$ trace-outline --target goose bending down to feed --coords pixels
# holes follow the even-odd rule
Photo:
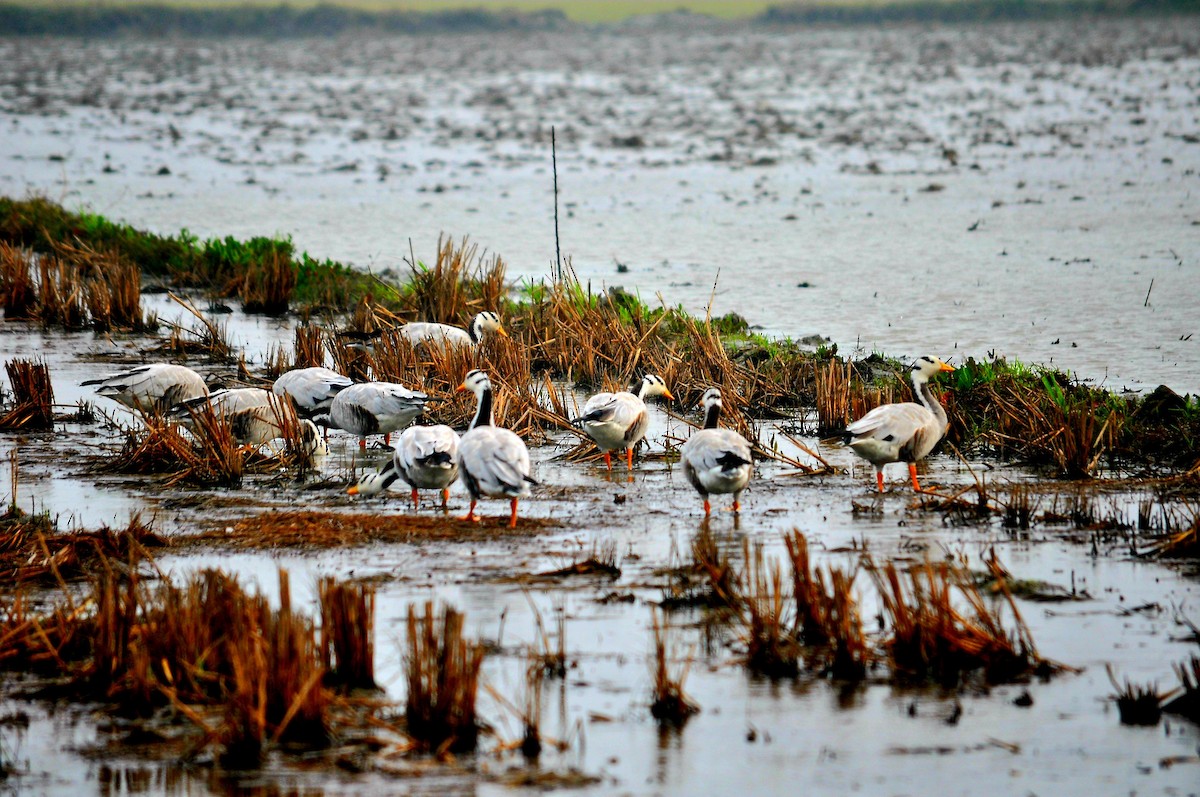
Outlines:
[[[236,388],[215,391],[210,395],[177,404],[168,415],[189,428],[195,428],[194,415],[206,408],[229,424],[232,436],[239,445],[255,448],[277,438],[284,437],[286,426],[298,422],[301,444],[307,454],[314,455],[324,454],[324,444],[318,429],[311,421],[297,419],[291,406],[269,391],[259,388]]]
[[[82,386],[97,386],[96,393],[116,401],[130,408],[160,415],[175,405],[195,398],[208,396],[209,390],[203,378],[193,370],[182,365],[156,363],[139,366],[98,379],[83,381]]]
[[[330,405],[338,393],[353,384],[353,380],[331,369],[323,367],[309,367],[290,370],[278,377],[272,387],[272,392],[278,396],[289,396],[300,416],[304,418],[328,420]]]
[[[442,509],[448,506],[449,486],[458,478],[459,470],[458,459],[459,435],[447,425],[410,426],[401,435],[396,445],[392,459],[378,472],[365,475],[348,492],[352,495],[374,496],[388,488],[398,479],[403,479],[411,488],[411,497],[414,509],[419,507],[418,489],[437,489],[442,491]]]
[[[649,421],[645,399],[655,396],[663,396],[673,401],[673,397],[662,378],[649,373],[641,381],[636,394],[628,391],[595,394],[586,402],[582,415],[570,421],[581,427],[603,452],[606,465],[611,471],[611,451],[622,448],[626,449],[627,468],[632,470],[634,449],[647,432]]]
[[[498,315],[491,311],[484,311],[474,316],[469,326],[465,329],[446,324],[429,322],[412,322],[399,327],[398,332],[414,346],[421,344],[440,346],[470,346],[479,344],[488,335],[493,333],[504,337],[508,336],[501,323]]]
[[[751,477],[753,466],[750,444],[739,434],[733,430],[719,427],[722,400],[720,390],[713,386],[705,392],[701,401],[705,414],[704,428],[693,433],[681,448],[680,453],[686,476],[702,497],[706,517],[711,513],[709,494],[733,494],[732,511],[740,512],[740,498]]]
[[[884,492],[883,468],[885,464],[900,461],[908,462],[913,489],[920,492],[915,463],[929,454],[945,433],[948,424],[947,415],[929,387],[929,380],[939,372],[956,370],[939,358],[924,356],[915,361],[911,369],[913,389],[920,403],[911,402],[888,404],[877,407],[846,427],[846,441],[855,453],[875,466],[878,491]]]
[[[344,430],[358,437],[360,448],[365,448],[367,435],[384,434],[385,443],[390,443],[390,433],[405,427],[421,414],[429,397],[424,393],[408,389],[399,384],[384,382],[369,382],[352,385],[343,389],[333,398],[329,411],[330,425]]]
[[[526,444],[511,430],[495,427],[492,423],[493,390],[487,374],[479,370],[471,370],[457,390],[474,392],[477,400],[477,409],[468,431],[462,436],[459,447],[459,462],[463,479],[471,497],[470,508],[464,520],[477,521],[474,511],[479,497],[509,498],[511,509],[509,528],[516,528],[518,499],[529,494],[529,484],[538,484],[530,475],[530,460]]]

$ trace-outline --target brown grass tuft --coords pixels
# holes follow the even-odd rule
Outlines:
[[[375,588],[365,584],[340,583],[329,577],[320,580],[318,592],[321,611],[321,640],[322,660],[331,682],[350,688],[377,689],[374,677],[374,640]]]
[[[54,396],[48,367],[45,362],[16,358],[5,363],[5,367],[12,389],[13,399],[12,406],[0,415],[0,429],[9,430],[26,429],[41,430],[53,428],[53,414]]]
[[[690,665],[690,657],[672,669],[668,660],[675,657],[669,649],[672,645],[668,637],[668,631],[657,610],[652,610],[652,625],[654,644],[654,654],[652,662],[652,691],[651,714],[661,725],[681,726],[694,714],[700,711],[699,706],[686,695],[684,688]]]
[[[467,640],[463,634],[464,616],[446,605],[437,616],[432,601],[427,601],[420,616],[414,606],[409,606],[407,624],[408,649],[405,656],[408,690],[406,713],[408,733],[423,749],[440,754],[472,751],[477,743],[479,725],[476,716],[476,700],[479,676],[485,652],[481,643]]]

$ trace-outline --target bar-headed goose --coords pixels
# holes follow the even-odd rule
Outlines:
[[[352,385],[338,392],[331,402],[329,414],[331,426],[342,429],[358,437],[360,448],[365,448],[367,435],[383,434],[386,443],[390,443],[390,433],[405,427],[421,414],[429,397],[424,393],[408,389],[399,384],[384,382],[369,382]]]
[[[709,493],[733,493],[732,509],[736,512],[740,510],[740,497],[752,474],[753,463],[750,445],[741,435],[732,430],[718,427],[722,404],[720,389],[713,386],[704,393],[701,402],[705,415],[704,428],[695,431],[683,445],[680,452],[685,474],[703,499],[706,517],[711,511]]]
[[[657,375],[647,374],[642,379],[636,393],[628,391],[595,394],[586,403],[581,416],[570,421],[582,428],[603,452],[606,465],[611,470],[611,451],[622,448],[626,449],[627,466],[631,471],[634,451],[639,441],[643,439],[649,426],[649,418],[644,400],[654,396],[664,396],[668,399],[674,399],[663,379]]]
[[[353,384],[353,380],[331,369],[323,367],[310,367],[290,370],[278,377],[272,387],[272,392],[278,396],[289,396],[293,402],[299,415],[304,418],[328,420],[329,408],[337,394]]]
[[[182,365],[157,363],[139,366],[101,378],[82,382],[83,386],[97,385],[96,393],[114,400],[128,407],[150,413],[160,414],[179,403],[208,395],[209,391],[204,379],[193,370]]]
[[[241,445],[256,447],[282,436],[287,414],[295,414],[290,406],[269,391],[259,388],[235,388],[215,391],[211,395],[199,397],[175,405],[167,415],[188,427],[193,427],[193,415],[207,406],[214,414],[228,422],[234,439]],[[309,422],[314,434],[317,429]]]
[[[474,512],[478,499],[483,496],[510,499],[511,513],[509,527],[515,529],[517,518],[518,498],[529,494],[529,484],[538,484],[530,475],[530,460],[526,444],[512,431],[492,426],[493,390],[487,374],[479,370],[471,370],[457,390],[474,392],[477,400],[477,409],[468,431],[462,436],[459,447],[459,462],[463,479],[471,497],[470,508],[464,520],[478,520]]]
[[[443,509],[448,505],[449,487],[459,475],[458,457],[459,435],[447,425],[410,426],[400,436],[392,458],[379,472],[365,475],[348,492],[353,495],[373,496],[388,488],[398,479],[403,479],[411,488],[411,498],[415,510],[419,504],[418,489],[441,489]]]
[[[939,358],[925,356],[918,359],[911,368],[911,378],[915,394],[921,403],[910,402],[881,405],[846,427],[846,441],[855,453],[875,466],[878,490],[884,492],[883,468],[885,464],[900,461],[908,462],[913,489],[920,492],[915,463],[929,454],[945,433],[948,423],[945,411],[931,391],[929,380],[939,372],[956,370]]]
[[[465,329],[446,324],[429,322],[411,322],[398,328],[398,333],[413,345],[426,344],[437,346],[470,346],[479,344],[488,335],[493,333],[507,338],[507,333],[504,329],[497,314],[491,311],[485,311],[475,315],[469,326]]]

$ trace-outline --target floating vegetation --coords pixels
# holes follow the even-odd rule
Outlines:
[[[651,674],[652,690],[651,714],[661,725],[681,726],[693,715],[701,710],[699,706],[686,695],[684,688],[690,666],[690,656],[673,666],[669,661],[679,659],[672,650],[673,646],[668,638],[668,630],[663,619],[656,610],[652,610],[652,625],[654,649]]]
[[[19,358],[5,362],[5,367],[12,390],[12,403],[7,409],[0,408],[0,430],[45,430],[53,428],[53,417],[54,395],[47,363]]]
[[[476,747],[480,727],[476,715],[476,701],[480,671],[485,653],[483,644],[465,639],[463,631],[464,616],[447,605],[436,614],[432,601],[427,601],[420,614],[410,605],[407,617],[407,650],[405,657],[408,693],[406,704],[407,732],[425,750],[439,754],[469,752]]]

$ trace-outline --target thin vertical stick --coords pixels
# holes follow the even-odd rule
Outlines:
[[[554,194],[554,218],[556,253],[556,267],[557,281],[562,282],[562,266],[559,233],[559,218],[556,151],[556,139],[554,125],[551,129],[552,157],[553,186]]]

